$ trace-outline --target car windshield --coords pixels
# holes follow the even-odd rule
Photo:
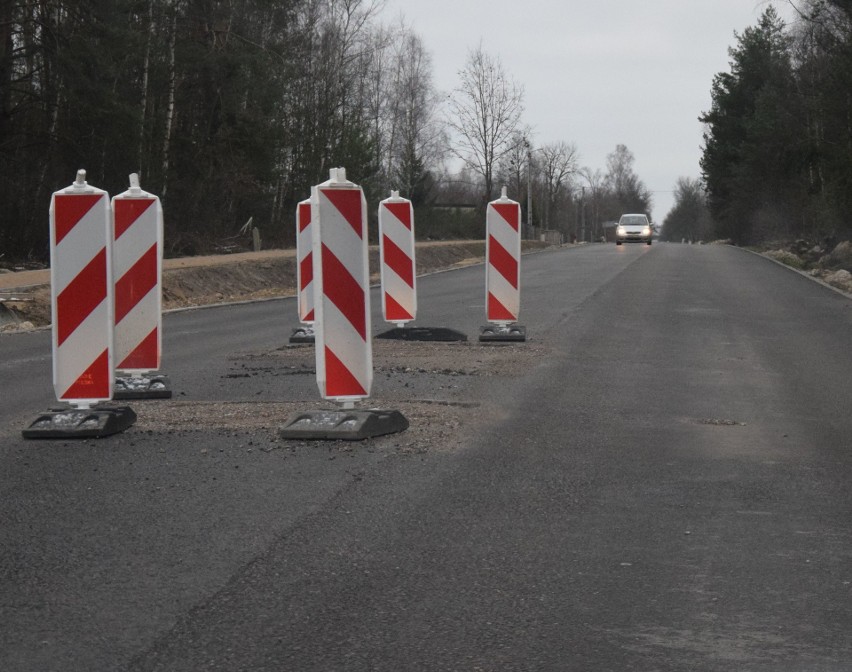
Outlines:
[[[634,216],[630,217],[623,217],[621,221],[621,225],[643,225],[647,224],[646,219],[642,216]]]

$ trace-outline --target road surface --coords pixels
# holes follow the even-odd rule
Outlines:
[[[231,419],[263,404],[316,402],[309,353],[282,347],[296,322],[292,300],[169,314],[165,321],[165,364],[176,388],[173,402],[133,402],[140,421],[126,433],[98,441],[24,441],[19,433],[28,418],[51,404],[49,333],[0,336],[5,401],[0,412],[0,568],[0,670],[86,670],[316,670],[839,671],[852,669],[852,337],[852,300],[754,254],[726,246],[649,246],[598,245],[528,255],[523,260],[522,319],[530,339],[521,346],[479,345],[475,336],[484,319],[482,266],[420,278],[418,325],[447,326],[469,333],[472,342],[442,350],[393,347],[377,372],[374,396],[404,410],[434,405],[429,427],[354,444],[279,442],[275,422]]]

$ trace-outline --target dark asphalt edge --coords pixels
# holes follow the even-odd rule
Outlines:
[[[848,299],[852,299],[852,294],[845,291],[826,282],[820,278],[809,274],[808,272],[798,269],[766,255],[762,253],[745,248],[739,247],[735,245],[729,245],[727,246],[759,257],[796,273],[803,277],[815,282],[835,292]]]

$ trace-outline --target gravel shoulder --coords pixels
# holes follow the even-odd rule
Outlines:
[[[468,441],[477,428],[498,419],[497,406],[479,400],[488,396],[474,393],[479,386],[493,385],[494,381],[519,378],[547,357],[547,347],[539,342],[496,344],[419,342],[376,339],[374,343],[374,395],[356,406],[363,408],[398,410],[409,420],[409,429],[399,434],[373,439],[391,452],[406,454],[455,451]],[[198,401],[175,399],[149,401],[137,408],[138,418],[132,432],[163,434],[171,432],[251,431],[260,450],[271,451],[284,445],[292,446],[295,441],[278,439],[277,431],[285,419],[296,413],[337,407],[330,402],[321,400],[289,399],[270,401],[243,400],[227,401]],[[234,356],[233,369],[247,376],[315,376],[315,357],[313,346],[284,346],[272,351]],[[348,442],[333,442],[342,450],[348,450]]]

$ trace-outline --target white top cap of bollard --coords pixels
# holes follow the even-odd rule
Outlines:
[[[118,198],[153,198],[152,195],[141,189],[139,176],[136,172],[129,175],[129,181],[130,185],[129,189],[118,196]]]
[[[347,187],[349,188],[357,186],[346,179],[346,172],[345,168],[340,167],[330,169],[330,179],[326,182],[320,185],[322,187]]]
[[[392,190],[390,196],[386,199],[381,202],[384,203],[391,203],[389,202],[401,203],[410,202],[405,198],[400,196],[400,192],[397,190]]]
[[[504,201],[508,200],[507,191],[507,187],[503,185],[501,192],[501,196],[500,200]]]
[[[86,171],[83,169],[78,169],[75,182],[69,187],[63,190],[65,193],[79,193],[83,192],[88,193],[94,193],[95,189],[89,186],[86,180]]]

